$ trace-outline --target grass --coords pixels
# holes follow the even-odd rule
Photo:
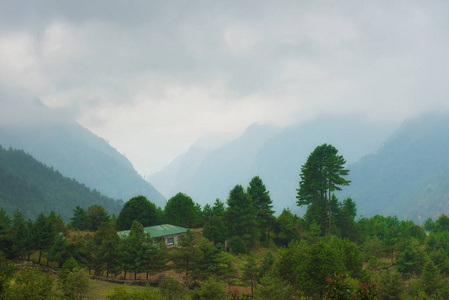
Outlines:
[[[101,300],[103,299],[107,299],[107,296],[113,293],[115,288],[122,287],[126,289],[126,291],[131,293],[137,291],[144,291],[148,289],[157,290],[157,288],[151,287],[134,286],[128,285],[116,284],[108,282],[97,280],[91,280],[91,284],[89,292],[86,299],[97,299]]]

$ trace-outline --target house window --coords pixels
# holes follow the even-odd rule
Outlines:
[[[167,246],[173,246],[174,244],[174,237],[168,237],[167,240]]]

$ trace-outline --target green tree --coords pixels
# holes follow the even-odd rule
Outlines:
[[[159,289],[165,300],[178,300],[185,299],[187,294],[187,292],[184,286],[175,279],[169,276],[164,276],[160,282],[159,285]]]
[[[346,162],[342,155],[338,155],[338,150],[332,145],[325,144],[316,147],[314,151],[310,154],[306,162],[301,168],[299,188],[297,190],[297,206],[309,205],[311,220],[319,224],[322,229],[331,228],[332,211],[331,206],[331,195],[334,191],[341,190],[341,186],[349,185],[350,181],[343,178],[350,172],[344,166]],[[322,220],[327,213],[328,227]]]
[[[323,292],[327,284],[327,278],[331,277],[335,272],[342,273],[346,270],[342,258],[341,252],[334,248],[331,244],[324,241],[319,242],[310,246],[306,251],[301,262],[295,264],[297,267],[297,274],[298,285],[303,292],[308,296],[314,297],[319,294],[322,299]]]
[[[227,291],[225,286],[217,280],[214,276],[210,276],[207,280],[203,281],[200,287],[201,288],[195,289],[193,299],[208,300],[223,300],[227,299],[228,295]]]
[[[14,283],[11,285],[6,294],[6,299],[24,300],[33,299],[55,299],[54,294],[55,282],[53,276],[47,273],[44,273],[37,268],[26,268],[16,273]]]
[[[4,254],[0,252],[0,299],[2,298],[2,294],[3,296],[7,291],[10,285],[10,281],[14,274],[16,269],[15,268],[14,264],[6,260]]]
[[[86,230],[87,228],[87,212],[82,208],[78,205],[74,210],[73,208],[74,213],[73,217],[70,218],[71,221],[69,225],[77,230]]]
[[[277,217],[275,227],[276,238],[274,239],[277,244],[281,246],[285,246],[293,240],[298,240],[300,236],[299,235],[299,226],[296,222],[296,218],[287,207],[287,209],[284,208],[281,214]]]
[[[63,286],[63,290],[65,295],[69,299],[81,300],[85,298],[89,290],[90,286],[90,281],[88,272],[84,269],[76,268],[68,274],[67,279]]]
[[[237,275],[237,270],[234,265],[233,262],[233,256],[231,253],[227,252],[220,252],[217,256],[217,264],[216,268],[214,272],[216,274],[217,278],[227,283],[229,288],[234,279],[236,279],[238,274]]]
[[[26,223],[21,212],[18,209],[14,215],[13,226],[13,245],[12,250],[16,257],[23,257],[28,254],[28,250],[29,246],[27,245],[30,240],[30,233]]]
[[[106,276],[109,277],[109,272],[113,267],[117,260],[119,255],[118,251],[120,242],[120,239],[116,231],[114,225],[110,222],[102,223],[98,229],[95,233],[94,238],[94,242],[96,246],[96,259],[99,261],[98,264],[106,267]]]
[[[147,257],[149,248],[149,244],[153,242],[147,233],[146,235],[142,225],[138,221],[134,221],[128,236],[124,238],[122,251],[121,255],[125,258],[124,265],[125,269],[134,271],[134,279],[136,279],[137,273],[144,271],[147,264]]]
[[[226,209],[225,208],[225,204],[217,198],[214,203],[212,207],[212,216],[224,217]]]
[[[56,228],[52,222],[46,217],[41,213],[34,224],[33,229],[33,236],[34,248],[39,251],[38,265],[40,264],[43,251],[47,251],[52,245],[57,234]]]
[[[66,238],[63,234],[59,234],[57,235],[56,235],[55,239],[48,252],[48,260],[50,260],[58,263],[59,267],[61,267],[65,261],[67,259],[71,256],[70,255],[68,248],[68,243]]]
[[[181,245],[173,249],[171,253],[171,261],[173,262],[173,266],[175,270],[184,271],[186,275],[186,284],[189,289],[190,285],[192,274],[193,265],[199,251],[194,242],[191,231],[187,231],[187,232],[181,239]]]
[[[100,205],[93,205],[88,208],[87,215],[87,226],[90,231],[95,231],[100,227],[101,223],[110,221],[110,217],[103,207]]]
[[[405,285],[401,277],[401,274],[395,270],[387,270],[381,274],[378,287],[379,295],[379,300],[386,300],[401,299],[401,295],[405,289]]]
[[[228,231],[225,222],[224,222],[222,217],[214,216],[213,216],[209,218],[208,222],[205,223],[203,230],[203,236],[212,241],[215,243],[223,243],[223,245],[225,241],[228,236]]]
[[[160,225],[160,221],[158,209],[155,204],[150,201],[144,196],[138,196],[132,198],[127,202],[126,202],[117,219],[116,224],[117,230],[129,230],[135,220],[142,224],[145,227],[156,225]]]
[[[262,278],[260,284],[256,289],[256,299],[267,300],[289,300],[296,299],[295,295],[296,293],[293,287],[291,286],[285,281],[280,278],[271,275],[267,275]]]
[[[227,202],[228,206],[226,213],[226,221],[230,236],[237,236],[244,240],[248,249],[258,241],[258,224],[255,215],[255,211],[250,198],[241,185],[236,185],[230,192]]]
[[[258,264],[255,257],[253,256],[249,256],[246,262],[243,266],[242,271],[242,280],[251,286],[251,296],[254,296],[254,287],[258,279],[259,275],[259,269]]]
[[[197,225],[199,221],[199,217],[196,209],[195,208],[195,204],[191,198],[185,194],[179,193],[173,197],[168,200],[164,211],[165,221],[170,224],[189,228],[193,228]]]
[[[257,176],[252,178],[247,189],[247,193],[251,198],[252,203],[256,213],[256,220],[258,223],[260,230],[260,235],[263,240],[268,240],[269,235],[269,231],[272,226],[274,222],[273,209],[272,201],[268,191],[262,180],[259,176]]]
[[[400,252],[397,261],[397,267],[398,271],[402,273],[404,277],[409,277],[414,274],[419,275],[421,274],[425,264],[426,260],[425,254],[416,240],[409,239],[409,240],[404,241],[405,246]]]
[[[382,241],[387,251],[389,251],[391,255],[391,262],[393,265],[394,259],[394,254],[398,247],[401,235],[401,234],[399,230],[399,221],[397,217],[396,216],[390,217],[392,216],[388,216],[385,220],[384,225],[384,229]]]
[[[355,220],[357,214],[357,210],[355,202],[350,198],[344,199],[342,204],[338,203],[339,207],[337,216],[336,217],[336,223],[341,232],[341,238],[348,238],[352,241],[356,242],[359,238],[359,234]],[[334,195],[333,198],[335,197],[335,200],[338,201]]]

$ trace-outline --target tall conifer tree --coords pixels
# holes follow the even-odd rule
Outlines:
[[[327,212],[328,227],[330,230],[332,217],[332,193],[337,190],[341,190],[341,186],[349,185],[350,181],[343,178],[350,172],[344,168],[345,160],[342,155],[338,155],[338,150],[332,145],[325,144],[316,147],[314,151],[310,154],[306,162],[301,168],[299,188],[297,190],[297,206],[310,205],[307,209],[312,211],[308,213],[311,221],[315,221],[323,229],[327,228],[323,221],[323,216],[327,213],[322,210],[327,208]]]

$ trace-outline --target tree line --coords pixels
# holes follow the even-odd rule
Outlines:
[[[164,210],[142,196],[131,198],[123,207],[118,216],[108,214],[105,209],[97,205],[84,209],[78,206],[73,211],[71,221],[66,225],[54,211],[47,216],[42,214],[34,221],[26,221],[18,210],[12,220],[4,210],[0,210],[0,248],[7,257],[29,259],[34,252],[39,263],[42,257],[61,266],[75,263],[90,273],[111,277],[132,278],[173,270],[182,274],[183,282],[165,278],[159,284],[161,295],[147,296],[170,299],[170,291],[176,291],[178,299],[188,298],[195,299],[241,299],[245,296],[235,286],[247,286],[255,299],[449,299],[449,217],[442,215],[436,220],[427,219],[422,226],[408,220],[400,220],[394,216],[357,217],[357,205],[351,198],[339,200],[334,192],[351,183],[343,178],[349,173],[344,167],[345,160],[332,145],[324,144],[314,150],[301,169],[297,201],[298,206],[307,205],[307,212],[301,218],[286,208],[276,217],[272,208],[272,201],[268,191],[260,176],[253,177],[247,187],[238,184],[230,190],[226,203],[216,199],[214,203],[201,207],[187,195],[180,193],[168,200]],[[162,243],[157,246],[142,228],[165,223],[191,228],[183,237],[179,247],[169,249]],[[129,296],[125,290],[117,290],[111,299],[123,299]],[[129,235],[122,239],[116,233],[120,230],[130,230]]]

